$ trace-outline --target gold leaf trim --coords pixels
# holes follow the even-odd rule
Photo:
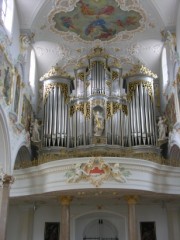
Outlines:
[[[134,65],[134,67],[128,72],[130,73],[127,73],[124,77],[134,76],[135,75],[140,75],[138,74],[142,75],[142,74],[153,78],[155,79],[159,77],[146,67],[142,65],[136,64],[138,65]]]
[[[137,81],[136,81],[129,83],[129,92],[127,98],[130,102],[132,98],[135,91],[138,85],[139,86],[141,83],[144,89],[145,88],[146,88],[149,96],[151,97],[149,98],[152,98],[153,90],[153,88],[152,83],[146,81],[141,80]]]
[[[56,87],[60,87],[63,94],[64,94],[64,98],[67,103],[68,97],[68,88],[67,84],[63,83],[51,83],[45,86],[45,102],[47,98],[48,97],[50,92]]]
[[[56,65],[57,66],[52,66],[50,70],[41,77],[40,80],[41,81],[48,79],[52,77],[62,77],[71,79],[75,79],[72,77],[65,71],[60,67]]]

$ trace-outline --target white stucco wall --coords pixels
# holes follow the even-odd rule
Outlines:
[[[177,20],[176,29],[176,33],[177,47],[177,51],[180,55],[180,3],[179,1],[179,6],[177,12]]]
[[[34,212],[34,218],[32,212],[32,207],[25,204],[18,207],[10,207],[10,217],[8,223],[8,228],[11,231],[8,231],[7,240],[37,240],[44,239],[44,235],[45,225],[46,222],[60,222],[61,207],[58,204],[54,205],[44,205],[42,200],[42,202],[37,208]],[[83,240],[83,232],[88,223],[95,219],[103,219],[108,221],[112,224],[117,228],[119,240],[128,240],[128,225],[127,221],[128,215],[128,207],[126,203],[119,202],[120,204],[116,206],[109,201],[109,203],[104,203],[103,208],[98,210],[95,202],[89,205],[84,202],[84,206],[78,206],[72,202],[70,210],[71,224],[70,230],[71,234],[71,240]],[[140,235],[140,222],[155,222],[156,232],[156,236],[158,240],[172,240],[172,238],[168,236],[168,220],[167,209],[158,203],[152,204],[136,204],[136,215],[137,221],[136,223],[138,235],[138,240],[141,240]],[[31,229],[32,219],[34,219],[32,234],[32,239],[30,236],[31,234],[29,234]],[[179,239],[179,234],[174,239]],[[174,219],[177,221],[180,219]]]

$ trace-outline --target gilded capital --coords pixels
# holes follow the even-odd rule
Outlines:
[[[136,195],[128,195],[124,197],[126,198],[125,199],[129,205],[131,205],[136,204],[138,200],[138,196]]]
[[[62,196],[61,195],[60,200],[61,205],[70,205],[70,204],[72,200],[72,196]]]
[[[2,181],[3,185],[6,184],[12,184],[14,181],[14,177],[10,175],[6,174],[2,172],[0,176],[0,180]]]

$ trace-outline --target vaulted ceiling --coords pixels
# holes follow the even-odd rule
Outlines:
[[[72,75],[78,61],[90,53],[91,49],[97,46],[104,48],[109,55],[117,59],[121,65],[124,73],[131,69],[133,64],[137,64],[139,62],[143,64],[156,74],[159,75],[160,60],[160,56],[163,45],[162,31],[165,30],[175,31],[178,5],[179,0],[165,0],[161,1],[157,0],[68,0],[33,0],[29,1],[21,0],[15,0],[16,4],[21,31],[30,31],[35,34],[33,44],[36,54],[38,66],[38,74],[39,78],[51,69],[50,68],[56,64],[60,65],[64,69]]]

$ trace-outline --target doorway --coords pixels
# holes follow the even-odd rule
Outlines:
[[[83,235],[83,240],[118,240],[118,232],[114,225],[109,221],[105,219],[101,218],[91,221],[86,227],[85,227]]]
[[[74,225],[75,237],[71,240],[127,240],[127,222],[125,216],[113,212],[107,211],[95,211],[93,212],[89,212],[80,216],[75,219],[75,227]]]

